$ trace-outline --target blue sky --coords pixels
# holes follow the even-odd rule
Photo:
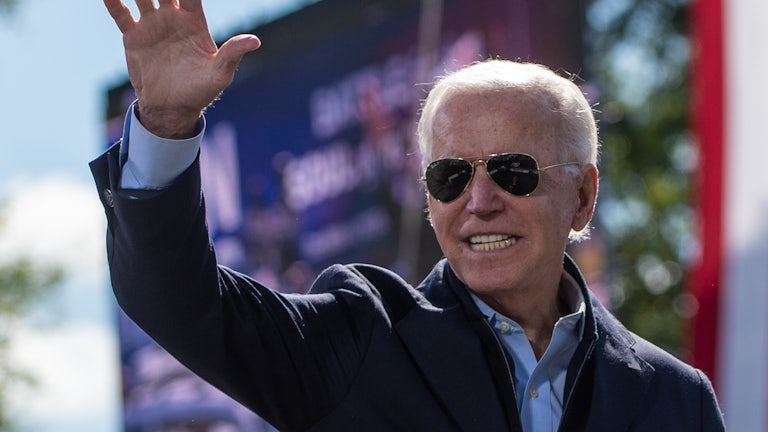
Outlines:
[[[106,89],[127,79],[120,34],[100,1],[23,0],[12,17],[0,20],[0,44],[3,48],[0,72],[0,199],[4,222],[0,227],[0,263],[21,255],[31,256],[40,262],[61,265],[67,272],[67,279],[46,305],[44,314],[54,316],[54,323],[45,327],[22,327],[17,330],[13,356],[39,378],[38,389],[18,391],[13,399],[14,409],[23,431],[46,432],[119,431],[119,373],[117,340],[113,323],[113,300],[109,289],[104,256],[104,217],[91,182],[86,163],[97,156],[104,143],[102,122]],[[275,18],[311,0],[218,0],[204,2],[210,28],[217,39]]]

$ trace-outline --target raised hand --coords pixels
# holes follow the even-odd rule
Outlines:
[[[159,136],[169,138],[184,138],[192,135],[197,121],[202,112],[232,81],[236,69],[245,54],[258,48],[261,44],[257,36],[244,34],[232,37],[218,48],[211,37],[200,0],[158,0],[159,6],[155,7],[153,0],[135,0],[141,17],[135,21],[127,6],[120,0],[104,0],[105,5],[123,35],[127,66],[131,82],[137,93],[140,120],[146,129]]]

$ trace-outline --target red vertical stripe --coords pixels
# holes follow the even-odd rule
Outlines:
[[[700,228],[701,256],[689,279],[689,290],[699,301],[699,310],[693,321],[690,343],[693,364],[703,370],[716,382],[716,361],[718,330],[718,306],[720,294],[723,259],[722,237],[723,233],[723,210],[725,126],[724,27],[723,0],[699,0],[692,3],[693,61],[691,71],[692,93],[692,116],[693,128],[700,146],[700,165],[695,178],[695,199],[699,214]]]

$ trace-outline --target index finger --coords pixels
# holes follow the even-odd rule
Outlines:
[[[135,22],[128,7],[120,0],[103,0],[104,3],[110,15],[113,19],[121,32],[122,33],[126,33]]]

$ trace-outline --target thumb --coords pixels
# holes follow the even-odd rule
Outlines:
[[[262,43],[257,36],[250,34],[241,34],[228,39],[219,49],[217,56],[218,68],[227,74],[233,74],[241,61],[244,55],[259,48]]]

